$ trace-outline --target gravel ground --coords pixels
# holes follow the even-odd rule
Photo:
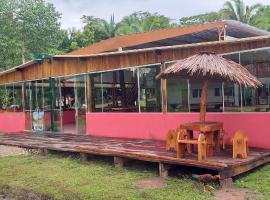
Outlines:
[[[27,151],[26,150],[21,148],[8,146],[2,145],[0,145],[0,157],[9,156],[24,155],[28,154],[27,153]]]

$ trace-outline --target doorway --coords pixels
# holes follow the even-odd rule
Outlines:
[[[61,101],[62,105],[61,107],[62,113],[61,111],[62,117],[62,132],[66,133],[79,134],[85,134],[86,132],[86,82],[84,74],[79,76],[65,78],[61,78],[60,80],[61,90]]]

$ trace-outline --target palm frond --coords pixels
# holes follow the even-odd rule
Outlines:
[[[234,7],[233,3],[231,1],[227,1],[227,3],[226,1],[223,7],[223,11],[227,17],[229,17],[231,19],[235,20],[239,20],[238,17],[237,12]]]

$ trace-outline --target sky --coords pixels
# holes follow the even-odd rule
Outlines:
[[[111,15],[114,15],[117,22],[121,20],[123,16],[128,15],[136,11],[148,11],[152,13],[156,12],[163,15],[168,16],[173,21],[178,22],[177,20],[185,16],[190,16],[212,11],[216,11],[220,9],[224,4],[225,0],[46,0],[46,1],[54,4],[56,8],[62,15],[61,24],[62,22],[62,27],[66,29],[74,27],[78,29],[82,27],[81,16],[86,15],[93,16],[108,20],[109,20]],[[244,0],[245,4],[249,5],[259,3],[266,4],[270,5],[270,0]]]

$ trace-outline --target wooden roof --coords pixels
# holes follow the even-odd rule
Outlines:
[[[105,40],[100,42],[78,50],[72,52],[67,55],[81,55],[94,54],[104,52],[116,51],[120,48],[125,49],[136,49],[153,47],[162,46],[169,46],[182,44],[197,43],[202,42],[213,41],[218,40],[218,29],[226,28],[227,34],[233,37],[239,38],[259,36],[270,34],[266,31],[264,31],[236,21],[229,20],[227,21],[221,21],[210,23],[189,26],[166,29],[158,30],[150,32],[134,34],[119,36]]]

